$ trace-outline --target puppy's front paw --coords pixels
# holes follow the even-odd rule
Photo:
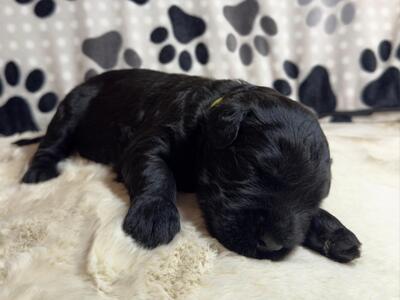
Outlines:
[[[23,177],[22,180],[23,183],[37,183],[49,180],[58,176],[60,174],[57,170],[56,165],[51,165],[47,166],[41,165],[37,165],[35,166],[30,166],[29,168]]]
[[[147,248],[154,248],[162,244],[168,244],[180,230],[180,226],[179,213],[176,207],[172,202],[160,200],[154,201],[149,200],[141,203],[136,203],[132,206],[131,206],[123,223],[123,230],[135,239],[138,243]]]
[[[342,263],[346,263],[351,261],[356,258],[360,257],[360,249],[361,243],[357,238],[351,231],[344,227],[336,230],[324,243],[323,250],[326,256],[334,260]]]
[[[338,262],[345,263],[349,262],[356,258],[360,257],[360,248],[361,244],[353,232],[348,229],[335,217],[321,208],[318,213],[313,217],[303,245],[313,250],[318,252],[327,257]]]

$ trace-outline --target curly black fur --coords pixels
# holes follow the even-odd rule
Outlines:
[[[175,205],[176,191],[196,192],[209,232],[229,249],[246,256],[262,259],[280,260],[297,245],[302,244],[338,261],[349,261],[359,256],[359,243],[356,237],[335,218],[319,208],[322,199],[328,195],[331,179],[329,146],[314,114],[300,104],[287,98],[271,89],[252,85],[243,81],[221,80],[137,69],[106,72],[89,80],[71,91],[60,105],[22,181],[26,183],[40,182],[58,176],[57,163],[75,151],[89,159],[112,166],[128,190],[132,201],[123,225],[124,230],[143,246],[150,248],[170,242],[180,229],[179,213]],[[212,105],[221,96],[223,101]]]

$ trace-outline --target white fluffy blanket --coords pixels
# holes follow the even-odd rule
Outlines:
[[[123,186],[114,182],[112,173],[106,167],[74,157],[61,164],[62,175],[54,180],[36,185],[22,185],[18,183],[36,146],[17,148],[9,144],[20,137],[0,138],[0,300],[28,299],[219,299],[399,299],[399,211],[400,175],[399,170],[400,124],[324,124],[330,142],[333,160],[333,185],[331,194],[322,205],[335,215],[358,236],[362,243],[362,257],[351,264],[345,265],[334,262],[300,247],[283,262],[258,261],[239,256],[224,249],[207,234],[193,195],[180,195],[179,204],[182,215],[182,230],[171,244],[149,251],[139,248],[121,229],[121,223],[127,209],[128,198]]]

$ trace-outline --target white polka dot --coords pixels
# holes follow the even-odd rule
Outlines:
[[[25,16],[29,14],[30,14],[30,12],[31,8],[27,6],[23,6],[22,8],[21,6],[20,13]]]
[[[315,44],[314,43],[311,47],[311,52],[315,53],[319,53],[320,51],[320,47]]]
[[[10,33],[14,33],[16,31],[16,27],[15,25],[10,23],[11,24],[7,24],[6,26],[6,30]]]
[[[354,78],[354,75],[350,72],[345,72],[344,75],[344,79],[346,80],[350,80]]]
[[[287,7],[287,3],[285,1],[281,1],[279,2],[281,6],[281,8],[285,9]]]
[[[69,62],[69,57],[66,55],[64,54],[60,56],[60,59],[61,63],[65,64]]]
[[[369,41],[371,42],[370,45],[377,45],[379,42],[380,44],[381,38],[380,36],[373,36],[375,37],[370,37]]]
[[[28,64],[32,67],[34,67],[38,66],[38,62],[36,58],[32,57],[31,56],[28,60]]]
[[[92,10],[92,6],[90,2],[86,1],[82,3],[84,4],[83,5],[84,9],[89,11]]]
[[[59,21],[58,20],[55,24],[55,28],[58,30],[63,30],[64,29],[64,25],[63,22]]]
[[[388,7],[382,7],[380,11],[381,14],[385,17],[389,17],[390,13],[390,11]]]
[[[17,42],[15,41],[11,41],[9,44],[9,48],[13,50],[15,50],[19,48],[19,46]]]
[[[25,43],[26,48],[31,49],[33,49],[35,46],[34,42],[31,40],[26,40]]]
[[[56,42],[58,46],[63,47],[66,45],[66,40],[63,38],[58,38]]]
[[[385,22],[383,26],[383,29],[386,31],[390,31],[392,27],[392,24],[389,22]]]
[[[366,11],[367,15],[372,16],[374,16],[376,12],[376,8],[371,6],[367,8]]]
[[[103,2],[99,2],[101,3],[98,3],[98,8],[102,11],[106,11],[107,9],[107,4]]]
[[[186,1],[186,9],[190,10],[189,11],[193,9],[193,2],[189,1]]]
[[[140,36],[139,32],[135,31],[131,34],[133,38],[133,39],[138,40],[140,39],[141,35]]]
[[[326,62],[326,66],[331,69],[335,67],[335,61],[332,59],[328,59]],[[331,77],[331,78],[333,82],[333,74]]]
[[[225,39],[226,37],[226,32],[222,31],[218,31],[217,34],[220,39]],[[207,32],[206,33],[207,35]]]
[[[370,21],[369,23],[368,21],[368,26],[369,26],[371,30],[375,31],[379,29],[377,28],[381,25],[376,22],[372,21]]]
[[[104,18],[100,20],[100,24],[105,27],[111,26],[110,25],[110,21],[108,19]]]
[[[69,6],[69,11],[73,13],[74,12],[76,11],[75,5],[77,4],[73,4]]]
[[[364,46],[364,40],[361,38],[357,38],[356,41],[355,40],[357,46],[360,47]]]
[[[328,53],[332,53],[334,50],[334,48],[332,44],[327,44],[325,47],[325,51]]]
[[[150,55],[150,56],[154,56],[157,55],[157,51],[155,49],[151,48],[150,48],[148,52]]]
[[[359,31],[358,32],[362,30],[362,27],[360,23],[358,22],[356,22],[353,27],[355,31]]]
[[[32,25],[28,23],[24,23],[22,26],[23,31],[26,32],[31,32],[32,30]]]
[[[218,14],[216,17],[217,22],[220,23],[224,23],[225,21],[225,20],[221,14]]]
[[[286,32],[281,32],[281,36],[280,37],[282,41],[287,42],[290,38],[289,39],[289,34]]]
[[[62,78],[65,80],[71,80],[72,78],[72,74],[69,72],[67,71],[62,73]]]
[[[3,11],[6,16],[10,16],[14,14],[14,9],[12,7],[8,6],[6,6]]]
[[[85,23],[87,23],[85,24],[89,27],[92,27],[94,24],[93,20],[89,18],[88,18]]]
[[[309,34],[316,36],[318,36],[319,38],[320,34],[320,30],[319,32],[318,27],[314,27],[312,31],[311,29],[309,32]]]
[[[353,98],[355,94],[355,93],[354,89],[350,88],[347,88],[345,92],[346,96],[350,97],[348,98]]]

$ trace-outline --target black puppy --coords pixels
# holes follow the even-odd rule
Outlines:
[[[123,230],[145,247],[150,248],[170,242],[180,229],[179,214],[175,204],[177,191],[196,192],[209,232],[227,248],[243,255],[256,258],[279,260],[297,245],[302,244],[334,260],[346,263],[359,256],[360,243],[354,234],[343,226],[337,219],[319,207],[321,200],[328,195],[331,177],[330,168],[331,161],[327,141],[314,114],[300,104],[285,97],[271,89],[233,80],[213,80],[200,77],[164,73],[141,69],[106,72],[73,89],[59,106],[22,181],[26,183],[40,182],[58,176],[56,164],[74,151],[91,160],[111,165],[127,188],[131,199],[131,205],[123,223]]]

